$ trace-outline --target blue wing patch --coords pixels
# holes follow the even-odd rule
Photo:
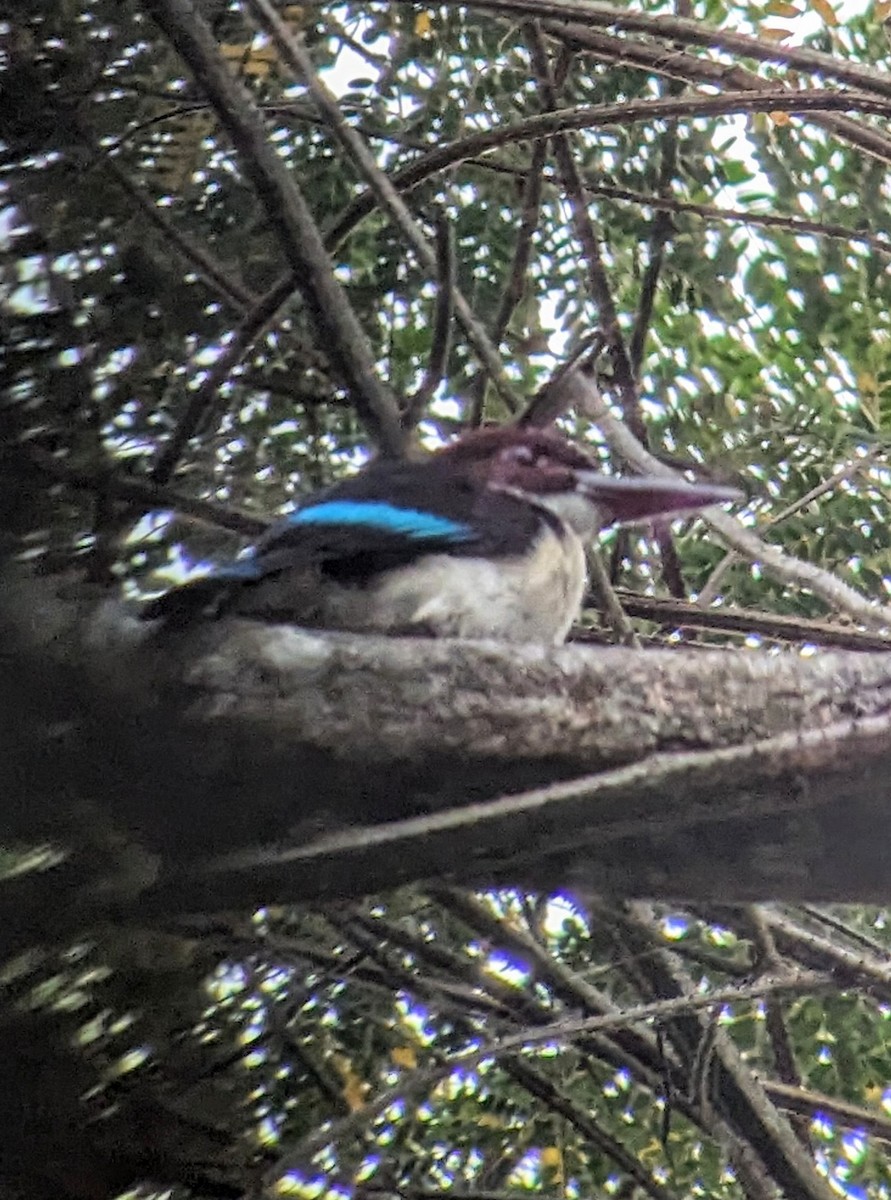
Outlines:
[[[213,578],[219,581],[230,581],[234,582],[245,581],[260,578],[262,574],[262,568],[255,556],[253,550],[248,550],[241,558],[217,567],[211,573]]]
[[[330,500],[295,511],[286,518],[289,525],[364,526],[374,530],[396,534],[419,540],[440,540],[459,542],[472,540],[475,535],[470,526],[433,513],[411,508],[404,508],[384,501]]]

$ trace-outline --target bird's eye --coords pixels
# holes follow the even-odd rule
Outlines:
[[[504,451],[504,457],[509,461],[526,465],[532,465],[535,461],[535,455],[532,449],[526,445],[519,444],[508,448]]]

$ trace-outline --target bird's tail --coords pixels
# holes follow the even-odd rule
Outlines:
[[[171,589],[145,604],[139,613],[142,620],[163,619],[171,625],[183,624],[195,619],[214,619],[223,614],[231,605],[240,586],[253,581],[257,578],[257,568],[251,559],[244,559],[217,569],[211,574],[198,577]]]
[[[208,576],[193,580],[174,588],[151,600],[142,607],[139,614],[142,620],[162,619],[173,625],[183,624],[195,619],[215,618],[223,612],[232,591],[232,583],[213,576]]]

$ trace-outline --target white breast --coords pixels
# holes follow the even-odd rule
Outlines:
[[[586,565],[581,541],[566,527],[562,534],[545,525],[532,555],[491,560],[433,554],[410,566],[389,573],[360,596],[353,588],[339,589],[339,596],[332,597],[324,623],[335,627],[372,630],[411,631],[413,627],[442,636],[497,639],[518,642],[562,643],[580,608],[586,580]]]

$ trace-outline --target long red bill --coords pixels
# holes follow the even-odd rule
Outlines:
[[[581,492],[608,513],[613,522],[633,522],[656,516],[681,514],[743,498],[743,493],[734,488],[704,483],[690,483],[684,480],[649,476],[613,477],[594,472],[577,472]]]

